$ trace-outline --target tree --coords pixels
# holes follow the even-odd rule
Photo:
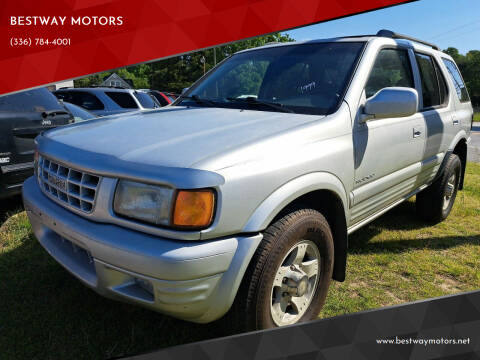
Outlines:
[[[450,47],[443,51],[449,55],[456,61],[462,56],[457,49],[453,47]]]
[[[467,53],[465,57],[465,61],[464,68],[465,72],[464,76],[466,79],[467,87],[470,93],[474,106],[480,106],[480,51],[476,50],[472,50]]]
[[[205,68],[207,72],[214,67],[214,50],[213,49],[204,50],[169,59],[152,64],[152,78],[151,85],[153,89],[167,90],[179,93],[185,88],[189,86],[203,75],[203,65],[200,58],[205,57]],[[218,47],[216,47],[215,52],[217,64],[234,53],[246,49],[265,45],[270,42],[288,42],[294,40],[286,34],[275,33],[273,34],[261,36],[233,43]]]
[[[103,81],[104,77],[111,74],[110,72],[103,72],[101,73],[85,77],[80,79],[74,80],[74,86],[77,87],[88,87],[93,85],[97,85],[101,83]]]
[[[200,58],[205,57],[205,67],[206,71],[210,70],[214,65],[214,50],[212,48],[152,63],[123,68],[115,71],[120,76],[125,79],[132,79],[135,88],[149,88],[180,93],[183,89],[189,86],[203,75],[203,65]],[[216,62],[218,63],[229,56],[238,51],[250,48],[264,45],[270,42],[283,42],[294,41],[287,34],[274,33],[245,40],[218,47],[215,48]],[[113,72],[105,72],[80,79],[74,81],[76,87],[82,87],[95,85],[99,85],[105,77],[113,73]]]

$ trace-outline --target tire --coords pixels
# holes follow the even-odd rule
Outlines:
[[[416,196],[416,207],[417,215],[429,222],[438,223],[446,219],[451,211],[457,194],[461,173],[462,166],[459,158],[456,154],[451,154],[447,161],[440,177],[431,185]]]
[[[270,328],[285,325],[282,321],[283,308],[285,308],[285,319],[292,320],[287,324],[307,321],[316,318],[324,305],[330,283],[332,277],[334,253],[333,237],[328,223],[322,214],[312,209],[301,209],[289,213],[271,225],[265,230],[263,239],[251,260],[243,279],[231,310],[231,320],[236,329],[249,331]],[[317,265],[315,268],[315,257],[317,257]],[[301,257],[304,248],[306,254]],[[293,258],[299,264],[293,263]],[[309,277],[313,273],[317,274]],[[283,307],[286,303],[290,304]]]

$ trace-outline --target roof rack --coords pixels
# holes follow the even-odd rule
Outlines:
[[[85,88],[103,88],[120,89],[129,89],[131,88],[127,88],[119,86],[103,85],[96,85],[92,84],[88,86],[85,86]]]
[[[394,39],[403,39],[412,41],[425,45],[429,46],[436,50],[439,50],[438,46],[412,37],[396,33],[392,31],[384,29],[381,30],[376,33],[376,36],[381,37],[386,37]]]

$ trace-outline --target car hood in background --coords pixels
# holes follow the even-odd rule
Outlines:
[[[71,148],[104,155],[128,162],[149,165],[173,167],[189,167],[201,161],[227,152],[269,136],[318,119],[322,116],[248,110],[200,107],[169,107],[171,108],[95,120],[47,132],[45,137],[60,145],[64,144]]]

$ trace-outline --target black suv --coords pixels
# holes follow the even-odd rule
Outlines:
[[[0,198],[4,198],[21,192],[21,188],[24,180],[33,174],[34,148],[34,138],[41,132],[57,126],[72,123],[74,118],[57,99],[52,93],[45,88],[30,90],[19,93],[0,97]]]

